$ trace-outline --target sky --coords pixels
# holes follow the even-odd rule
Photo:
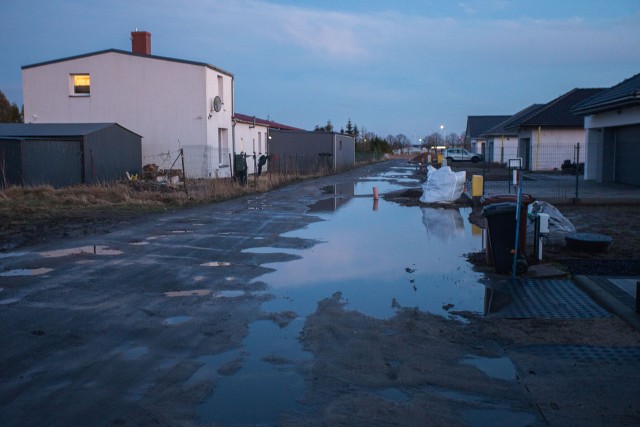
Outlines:
[[[0,44],[0,89],[10,101],[22,105],[21,66],[107,49],[131,50],[130,32],[136,30],[151,32],[151,54],[208,63],[235,74],[235,111],[310,130],[331,120],[336,130],[343,129],[349,119],[360,129],[382,136],[404,134],[413,142],[435,132],[464,134],[468,115],[511,115],[535,103],[545,103],[575,88],[608,88],[640,72],[640,0],[292,0],[0,0],[0,27],[4,32]]]

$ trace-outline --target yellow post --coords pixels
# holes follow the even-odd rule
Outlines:
[[[536,167],[535,169],[537,172],[538,168],[538,161],[540,145],[541,135],[541,126],[539,126],[538,129],[537,147],[536,150]]]
[[[483,194],[483,176],[481,175],[473,175],[472,178],[472,197],[481,197]]]

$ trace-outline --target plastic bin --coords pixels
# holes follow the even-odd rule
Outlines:
[[[528,205],[532,204],[536,199],[532,196],[528,194],[522,194],[521,201],[522,204],[520,212],[520,219],[519,238],[518,253],[524,255],[526,254],[527,242],[527,225]],[[510,202],[517,203],[517,194],[501,194],[484,197],[483,196],[481,204],[487,206],[492,204]],[[515,236],[514,241],[515,243]]]
[[[509,274],[512,268],[513,256],[512,251],[515,243],[517,203],[509,202],[487,204],[482,211],[482,216],[487,220],[487,228],[494,269],[497,274]]]

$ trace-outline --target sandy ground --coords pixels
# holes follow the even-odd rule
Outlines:
[[[283,238],[279,235],[311,221],[299,205],[324,197],[318,188],[360,174],[355,170],[350,176],[337,176],[287,188],[270,201],[269,209],[282,215],[248,213],[243,201],[235,201],[218,211],[196,210],[144,218],[86,220],[75,224],[54,222],[35,231],[33,238],[21,239],[20,231],[3,233],[4,243],[14,250],[29,251],[37,245],[57,247],[73,244],[79,236],[108,238],[112,245],[130,248],[127,257],[108,259],[84,255],[46,260],[57,273],[42,280],[27,278],[1,282],[3,300],[20,299],[0,306],[0,378],[0,420],[3,425],[198,425],[196,407],[216,393],[217,380],[202,374],[204,356],[240,349],[252,322],[265,319],[284,329],[297,313],[264,313],[260,306],[270,297],[263,283],[250,281],[266,271],[256,256],[242,252],[260,237],[268,247],[310,248],[317,242]],[[339,292],[318,302],[316,311],[305,319],[299,341],[314,357],[310,360],[267,360],[283,369],[294,369],[305,377],[306,394],[297,398],[306,410],[282,413],[279,425],[348,425],[457,426],[470,425],[635,426],[640,424],[639,361],[591,360],[552,357],[528,350],[533,346],[640,348],[640,333],[616,317],[577,319],[500,319],[451,311],[451,317],[436,316],[408,307],[395,306],[396,316],[380,320],[349,309]],[[559,207],[577,228],[614,236],[612,251],[594,257],[638,259],[640,207],[568,206]],[[177,284],[193,277],[200,263],[222,259],[232,261],[229,270],[208,269],[197,283],[202,295],[168,298],[165,293],[180,290]],[[473,360],[511,363],[512,369],[498,369],[505,377],[490,375],[473,365]],[[216,371],[221,376],[233,376],[242,368],[246,355],[241,353]],[[194,319],[177,326],[167,325],[165,321],[187,314]],[[223,291],[240,289],[245,293],[239,298],[217,297]],[[171,230],[195,230],[206,225],[208,234],[186,233],[171,235]],[[173,239],[181,239],[185,248],[180,254],[171,254]],[[233,244],[219,248],[220,236],[234,236]],[[159,246],[134,246],[150,235]],[[22,265],[19,257],[3,259],[8,268]],[[587,256],[556,249],[555,257]],[[389,166],[376,165],[371,173]]]

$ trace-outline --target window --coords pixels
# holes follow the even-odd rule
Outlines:
[[[217,76],[218,94],[218,95],[223,103],[224,103],[223,88],[223,77],[219,75]]]
[[[90,74],[71,74],[70,77],[70,86],[72,96],[90,96]]]

